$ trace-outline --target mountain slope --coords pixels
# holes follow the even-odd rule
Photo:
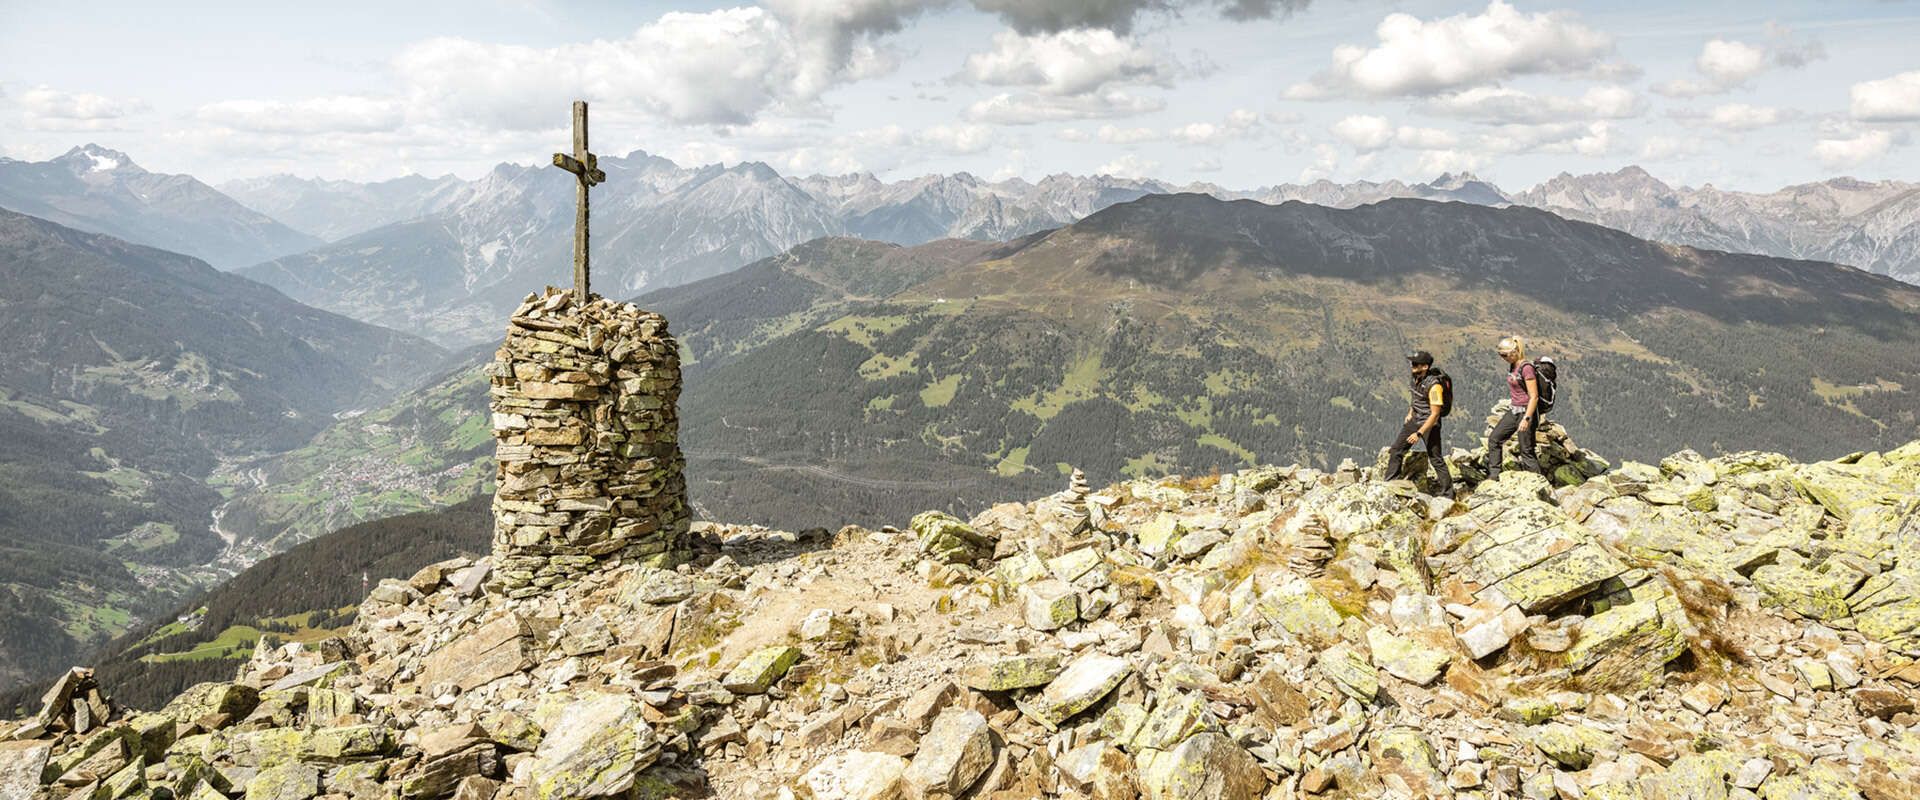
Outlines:
[[[297,178],[285,174],[220,183],[218,189],[247,206],[272,217],[301,232],[329,242],[397,222],[406,221],[437,212],[463,198],[468,183],[450,175],[435,178],[413,175],[372,183]]]
[[[224,457],[296,446],[333,422],[333,413],[386,396],[410,384],[416,365],[435,362],[442,353],[425,341],[298,305],[272,289],[214,269],[199,260],[64,227],[25,215],[0,210],[0,331],[9,345],[0,355],[0,513],[0,619],[6,645],[0,649],[0,684],[63,663],[73,647],[111,635],[182,587],[181,582],[216,558],[225,545],[207,524],[220,496],[203,482]]]
[[[1847,267],[1667,246],[1535,210],[1399,199],[1348,210],[1157,194],[1106,209],[1068,227],[1003,244],[946,241],[911,247],[844,239],[821,239],[731,273],[645,295],[636,302],[667,315],[689,358],[681,411],[690,490],[702,516],[802,527],[852,519],[877,525],[929,506],[969,510],[995,497],[1055,489],[1066,464],[1086,469],[1096,480],[1282,461],[1371,461],[1404,409],[1402,352],[1415,346],[1433,350],[1456,379],[1462,409],[1447,422],[1450,446],[1476,447],[1483,413],[1505,390],[1491,344],[1507,333],[1527,334],[1566,369],[1559,418],[1580,438],[1601,437],[1625,457],[1646,458],[1687,446],[1709,453],[1741,440],[1809,459],[1884,446],[1920,435],[1912,395],[1920,380],[1920,289]],[[485,462],[446,438],[416,475]],[[485,382],[472,380],[461,390],[477,408]]]
[[[139,167],[126,154],[89,144],[42,163],[0,158],[0,207],[90,232],[103,233],[133,242],[198,257],[221,269],[232,269],[307,249],[321,243],[318,238],[294,230],[187,175],[154,174]]]
[[[1550,210],[1568,217],[1596,222],[1646,238],[1702,247],[1844,263],[1911,282],[1920,282],[1920,184],[1885,181],[1873,183],[1844,178],[1787,187],[1769,194],[1723,191],[1710,186],[1698,189],[1671,187],[1635,166],[1614,173],[1577,176],[1563,174],[1513,198],[1514,202]]]

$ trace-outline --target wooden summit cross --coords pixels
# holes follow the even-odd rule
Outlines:
[[[589,188],[605,181],[606,175],[597,166],[597,157],[588,150],[588,109],[586,101],[575,101],[572,106],[573,154],[557,153],[553,154],[553,165],[574,174],[577,180],[577,211],[573,268],[574,274],[576,307],[586,305],[590,296],[589,237]]]

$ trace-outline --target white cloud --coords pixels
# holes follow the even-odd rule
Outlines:
[[[626,37],[544,47],[493,44],[443,36],[411,45],[396,58],[393,66],[411,105],[450,118],[521,130],[551,128],[558,113],[552,98],[585,96],[589,99],[631,103],[672,122],[743,124],[767,109],[803,107],[837,84],[873,77],[891,70],[891,59],[861,35],[888,30],[887,23],[854,15],[837,28],[805,14],[790,21],[764,8],[732,8],[703,13],[668,13]],[[851,36],[822,45],[818,36]]]
[[[1744,86],[1759,74],[1772,67],[1798,68],[1825,57],[1824,47],[1816,40],[1795,41],[1790,30],[1775,23],[1768,23],[1766,29],[1769,41],[1765,45],[1715,38],[1705,43],[1694,64],[1700,79],[1676,79],[1663,82],[1651,87],[1654,92],[1668,96],[1685,98],[1725,93]]]
[[[1617,144],[1611,123],[1604,121],[1585,123],[1552,123],[1529,125],[1504,125],[1480,137],[1481,148],[1489,151],[1514,154],[1533,153],[1554,153],[1593,156],[1605,155],[1613,151]]]
[[[1700,138],[1694,137],[1654,136],[1644,140],[1637,159],[1644,161],[1659,161],[1676,159],[1699,154],[1703,149],[1703,144]]]
[[[1471,152],[1449,149],[1440,149],[1423,152],[1420,156],[1417,169],[1421,175],[1435,175],[1462,172],[1471,172],[1484,166],[1487,162],[1484,156]]]
[[[1102,143],[1117,144],[1129,144],[1157,140],[1161,136],[1151,128],[1140,127],[1132,128],[1121,128],[1111,125],[1101,126],[1096,135]]]
[[[1891,122],[1920,120],[1920,70],[1897,74],[1888,78],[1857,83],[1850,88],[1850,112],[1853,119],[1865,122]]]
[[[962,155],[983,152],[994,142],[994,132],[990,127],[976,124],[950,126],[942,125],[922,130],[914,136],[914,142],[922,146],[936,148],[948,154]]]
[[[1208,157],[1200,159],[1190,166],[1190,170],[1201,173],[1219,172],[1222,168],[1222,163],[1218,158]]]
[[[1707,122],[1715,127],[1726,130],[1743,131],[1774,125],[1786,120],[1790,115],[1784,110],[1776,107],[1758,106],[1736,103],[1717,106],[1708,113]]]
[[[1069,96],[1098,92],[1117,85],[1136,84],[1168,85],[1181,69],[1165,57],[1135,41],[1103,29],[1078,29],[1045,34],[1025,35],[1009,31],[995,34],[993,50],[968,56],[963,73],[974,82],[991,85],[1017,87],[1048,95]]]
[[[1331,131],[1335,137],[1346,143],[1358,152],[1368,152],[1384,149],[1393,141],[1394,129],[1392,123],[1384,117],[1372,115],[1355,115],[1343,118],[1332,126]]]
[[[1021,33],[1052,32],[1073,29],[1098,28],[1125,34],[1129,32],[1138,16],[1146,12],[1176,15],[1196,7],[1212,7],[1227,19],[1241,21],[1284,16],[1309,5],[1310,0],[970,0],[975,8],[996,14]]]
[[[1066,128],[1060,130],[1055,133],[1055,137],[1063,141],[1080,143],[1091,141],[1094,136],[1085,131],[1077,128]]]
[[[1110,90],[1102,93],[1066,97],[1023,93],[1018,94],[1002,93],[974,103],[964,113],[969,121],[1011,125],[1083,119],[1127,117],[1162,110],[1165,102],[1157,98],[1140,97],[1121,90]]]
[[[1813,154],[1822,164],[1832,169],[1852,167],[1883,156],[1897,143],[1893,132],[1885,130],[1866,130],[1844,138],[1823,138],[1817,141],[1813,148]]]
[[[195,114],[201,120],[245,131],[287,133],[365,132],[390,131],[398,128],[405,122],[401,105],[393,100],[352,96],[314,98],[293,102],[246,100],[232,100],[203,105]]]
[[[1285,95],[1294,99],[1317,99],[1345,93],[1375,96],[1426,96],[1498,82],[1514,76],[1532,74],[1593,74],[1610,69],[1603,59],[1614,50],[1611,36],[1583,25],[1566,12],[1524,14],[1502,0],[1493,0],[1481,14],[1459,15],[1428,21],[1403,13],[1388,14],[1376,28],[1378,44],[1371,49],[1347,44],[1334,48],[1331,66],[1308,82],[1290,87]]]
[[[1440,150],[1454,147],[1459,142],[1454,134],[1440,129],[1394,126],[1387,118],[1371,115],[1356,115],[1343,118],[1332,126],[1331,131],[1335,137],[1348,144],[1359,154],[1375,152],[1394,146],[1415,150]]]
[[[1166,133],[1169,139],[1189,144],[1202,145],[1250,137],[1258,134],[1262,117],[1259,113],[1246,109],[1235,109],[1222,123],[1198,122],[1172,128]]]
[[[1150,177],[1160,166],[1159,162],[1141,157],[1136,154],[1128,153],[1099,167],[1096,173],[1128,178],[1141,178]]]
[[[1420,108],[1431,113],[1488,123],[1541,123],[1559,121],[1633,118],[1645,112],[1646,100],[1622,85],[1593,86],[1577,98],[1537,94],[1504,87],[1477,87],[1435,97],[1423,103]]]
[[[87,122],[102,122],[124,118],[145,110],[147,106],[139,100],[113,98],[91,93],[71,93],[58,90],[42,85],[22,92],[18,98],[19,104],[32,116],[44,121]]]

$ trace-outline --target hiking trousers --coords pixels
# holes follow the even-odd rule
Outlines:
[[[1437,496],[1450,496],[1452,491],[1450,474],[1441,447],[1442,423],[1438,420],[1422,439],[1429,463],[1435,475]],[[1388,449],[1388,460],[1384,480],[1396,480],[1400,475],[1406,451],[1410,448],[1406,437],[1417,433],[1424,418],[1407,421]]]
[[[1540,423],[1537,414],[1530,422],[1527,428],[1522,430],[1518,427],[1525,414],[1524,409],[1510,409],[1496,424],[1488,436],[1488,445],[1485,469],[1489,481],[1497,479],[1502,469],[1505,444],[1509,438],[1517,438],[1517,459],[1522,468],[1537,473],[1544,474],[1537,459],[1535,434]]]

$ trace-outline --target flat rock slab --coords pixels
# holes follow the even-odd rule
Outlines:
[[[847,751],[827,758],[804,775],[801,781],[812,800],[894,800],[900,796],[902,777],[908,765],[907,759],[890,754],[864,751]]]
[[[524,622],[516,616],[508,615],[494,620],[444,645],[423,660],[420,682],[428,686],[444,683],[453,683],[466,691],[527,668],[531,660],[531,638]]]
[[[1090,707],[1102,699],[1133,671],[1131,664],[1122,658],[1093,653],[1079,657],[1031,701],[1019,704],[1023,712],[1051,730],[1057,728],[1059,724]]]
[[[0,800],[31,800],[41,787],[41,776],[55,742],[49,740],[0,742]]]
[[[942,713],[922,739],[918,751],[903,776],[909,791],[923,798],[956,798],[962,796],[994,762],[992,734],[985,717],[976,710],[954,708]]]
[[[1006,691],[1043,686],[1055,679],[1063,669],[1061,655],[1048,653],[1016,656],[971,664],[961,669],[958,674],[959,682],[971,688],[983,691]]]
[[[756,651],[750,654],[722,679],[722,686],[729,691],[738,694],[762,694],[783,676],[800,658],[801,652],[798,648],[787,646],[771,646]]]
[[[530,774],[536,795],[544,800],[551,798],[599,797],[623,793],[633,786],[639,773],[658,760],[662,747],[637,702],[625,696],[608,694],[575,701],[564,708],[537,750]]]

